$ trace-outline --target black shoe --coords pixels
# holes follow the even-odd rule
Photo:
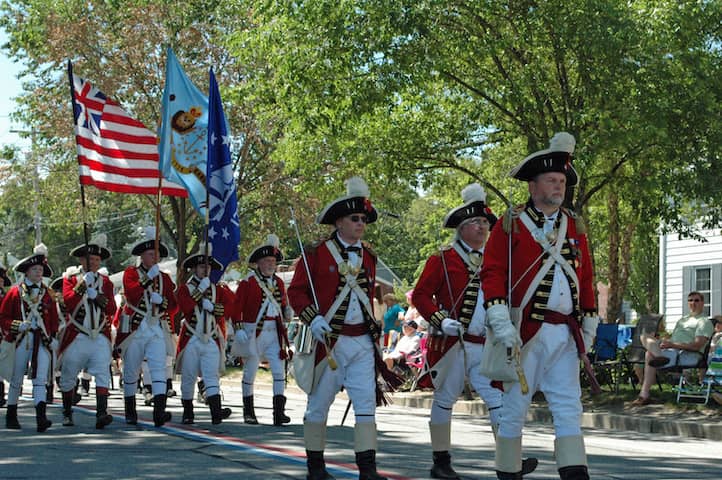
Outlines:
[[[186,425],[190,425],[194,423],[194,412],[193,401],[192,399],[188,400],[184,399],[181,399],[182,405],[183,405],[182,424]]]
[[[273,422],[274,426],[282,426],[283,424],[290,423],[291,419],[285,413],[286,396],[281,395],[273,395]]]
[[[62,425],[66,427],[74,426],[72,415],[72,407],[75,394],[74,390],[70,390],[62,393],[63,415]]]
[[[46,431],[53,423],[47,419],[46,412],[46,402],[40,402],[35,406],[36,414],[37,432],[41,433]]]
[[[522,467],[521,474],[526,475],[533,472],[537,468],[538,464],[538,460],[533,457],[522,460]]]
[[[166,384],[167,390],[166,394],[167,398],[171,398],[176,396],[177,392],[173,389],[172,379],[167,379]]]
[[[365,451],[355,453],[357,466],[359,467],[359,480],[388,480],[387,478],[380,475],[377,471],[375,458],[376,450],[367,450]]]
[[[559,474],[561,480],[590,480],[587,467],[583,465],[576,465],[574,466],[568,466],[558,469]]]
[[[22,428],[21,427],[18,420],[17,413],[17,405],[8,405],[6,415],[6,429],[14,429],[18,430]]]
[[[113,421],[113,416],[107,413],[107,407],[108,395],[97,395],[96,400],[96,422],[95,429],[103,429]]]
[[[125,413],[125,418],[126,424],[133,425],[137,425],[138,421],[136,406],[135,395],[124,397]]]
[[[243,416],[245,424],[254,425],[259,425],[255,414],[254,405],[254,398],[251,394],[251,396],[243,396]]]
[[[170,421],[172,417],[171,413],[166,411],[166,405],[167,399],[166,395],[161,394],[154,397],[154,401],[153,418],[155,427],[159,427]]]
[[[430,478],[438,479],[459,480],[460,478],[451,465],[451,458],[448,451],[440,451],[438,452],[433,452],[433,465],[430,471]]]
[[[306,450],[307,458],[307,463],[308,473],[306,477],[307,480],[336,480],[325,468],[325,461],[323,456],[324,452],[322,451],[312,451]]]

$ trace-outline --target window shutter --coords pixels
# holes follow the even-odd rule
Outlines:
[[[682,314],[685,315],[688,313],[687,298],[688,293],[694,290],[694,285],[695,285],[693,276],[694,274],[694,268],[690,266],[683,266],[683,288],[680,301],[681,305]]]
[[[710,305],[710,316],[722,314],[722,264],[715,264],[711,266],[711,280]]]

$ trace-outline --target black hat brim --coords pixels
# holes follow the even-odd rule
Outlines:
[[[100,246],[96,244],[88,244],[87,249],[90,255],[94,255],[99,256],[103,260],[110,258],[112,255],[109,249]],[[70,256],[78,258],[86,257],[86,245],[81,245],[77,247],[70,251]]]
[[[133,247],[131,251],[131,255],[140,255],[144,252],[148,250],[155,250],[155,240],[146,240],[141,242],[140,242]],[[161,258],[167,257],[169,252],[168,248],[161,242],[159,242],[159,254]]]
[[[205,254],[198,253],[190,256],[185,259],[182,266],[185,269],[193,269],[197,266],[206,262],[206,258]],[[208,262],[212,270],[223,270],[223,265],[213,257],[208,257]]]
[[[317,223],[322,224],[334,225],[337,219],[352,214],[366,214],[366,224],[374,223],[378,219],[378,214],[376,210],[370,203],[366,197],[355,196],[353,197],[342,197],[328,204],[321,213],[317,216]]]
[[[484,202],[477,200],[456,208],[448,213],[443,225],[446,228],[456,228],[464,221],[470,218],[483,217],[488,220],[491,229],[497,221],[497,217],[492,213]]]

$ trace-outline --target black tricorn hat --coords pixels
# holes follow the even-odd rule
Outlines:
[[[111,257],[111,252],[107,247],[107,236],[104,234],[100,234],[88,241],[87,248],[87,254],[101,256],[99,257],[104,260]],[[75,248],[70,252],[70,256],[81,258],[86,256],[86,243]]]
[[[357,213],[366,215],[366,224],[376,222],[378,215],[369,198],[370,191],[368,186],[362,178],[356,176],[346,180],[346,185],[347,195],[338,198],[326,205],[316,219],[316,223],[333,225],[338,218]]]
[[[206,250],[205,243],[201,243],[199,247],[198,253],[188,256],[183,262],[182,267],[185,269],[192,269],[201,264],[206,263]],[[219,261],[212,257],[212,244],[208,244],[208,263],[210,266],[211,270],[223,270],[223,265]]]
[[[464,188],[461,193],[463,205],[453,209],[446,215],[443,225],[446,228],[456,228],[465,220],[470,218],[483,217],[489,221],[490,227],[493,227],[497,219],[485,202],[486,194],[482,186],[477,183],[473,183]]]
[[[555,172],[564,173],[567,178],[567,186],[570,187],[576,185],[578,181],[578,175],[571,162],[575,146],[575,140],[573,136],[566,132],[558,132],[551,138],[549,148],[535,152],[528,156],[510,172],[510,176],[519,180],[526,181],[532,181],[538,174],[550,172]]]
[[[29,268],[35,265],[43,265],[43,277],[52,277],[52,271],[47,262],[47,255],[48,251],[46,246],[42,243],[34,247],[33,255],[27,257],[17,262],[14,268],[14,270],[21,273],[25,273]]]
[[[282,261],[284,257],[279,247],[280,243],[279,238],[274,234],[269,234],[263,244],[254,249],[247,259],[248,264],[255,263],[262,258],[267,257],[275,257],[278,262]]]
[[[153,250],[155,247],[155,238],[156,232],[155,227],[146,227],[144,230],[144,239],[135,244],[132,248],[131,253],[133,255],[139,255],[148,250]],[[159,242],[159,254],[160,258],[167,257],[169,250],[160,240]]]

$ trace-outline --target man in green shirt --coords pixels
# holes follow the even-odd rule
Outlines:
[[[697,365],[713,332],[714,328],[709,318],[702,313],[704,308],[704,297],[701,293],[694,291],[689,293],[688,300],[689,314],[681,318],[677,323],[669,339],[657,339],[653,335],[645,334],[641,335],[641,342],[647,351],[645,357],[646,361],[642,386],[638,397],[632,404],[637,406],[650,404],[650,390],[655,381],[657,368],[661,368],[677,366],[686,366],[693,367]]]

